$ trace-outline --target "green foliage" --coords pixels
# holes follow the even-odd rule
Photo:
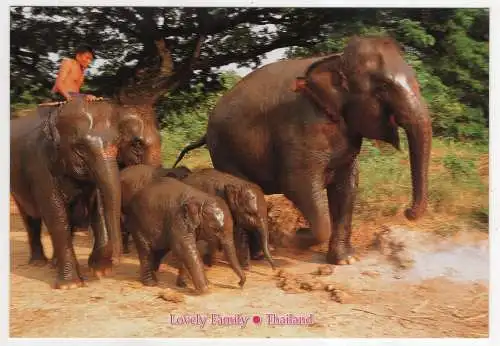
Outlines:
[[[464,176],[466,177],[470,176],[475,168],[473,161],[468,160],[464,160],[460,158],[453,154],[447,154],[443,159],[443,163],[446,168],[450,171],[451,175],[454,179],[459,179]]]
[[[175,68],[181,67],[191,56],[197,35],[202,32],[207,36],[201,47],[201,55],[195,66],[196,73],[178,91],[168,94],[168,101],[161,100],[158,111],[162,124],[170,130],[188,127],[194,135],[185,135],[187,140],[199,132],[198,124],[205,115],[205,109],[212,107],[215,99],[207,96],[210,91],[221,92],[225,90],[216,68],[232,63],[253,68],[259,65],[263,54],[277,48],[290,47],[286,55],[291,58],[340,52],[351,35],[390,35],[404,46],[407,60],[416,69],[423,97],[428,102],[436,137],[488,142],[489,95],[489,10],[485,8],[291,8],[183,8],[161,7],[11,7],[10,74],[10,93],[13,109],[38,103],[47,98],[59,63],[48,55],[70,56],[80,42],[85,41],[95,46],[102,65],[95,67],[85,86],[100,95],[108,95],[132,75],[134,71],[156,63],[154,39],[164,38],[171,50]]]
[[[183,92],[164,99],[157,107],[157,112],[158,116],[162,121],[162,154],[166,165],[170,166],[174,163],[176,158],[180,151],[185,145],[198,139],[205,133],[209,114],[211,110],[215,107],[217,101],[222,96],[223,92],[233,87],[238,81],[241,78],[233,73],[225,73],[220,76],[219,81],[223,87],[223,91],[205,93],[202,88],[202,85],[198,85],[192,92]],[[204,152],[203,158],[208,158],[208,152]],[[198,155],[194,152],[187,155]]]

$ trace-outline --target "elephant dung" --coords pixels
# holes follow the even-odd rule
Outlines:
[[[321,265],[313,272],[312,273],[313,275],[322,276],[327,276],[333,274],[334,270],[334,267],[330,265]]]
[[[331,299],[341,304],[348,304],[352,302],[352,296],[345,291],[336,288],[331,291]]]
[[[319,290],[323,289],[323,285],[322,283],[315,280],[310,280],[312,281],[303,281],[301,284],[300,288],[307,291]]]
[[[278,287],[285,291],[297,293],[303,291],[322,290],[324,285],[309,275],[301,276],[296,276],[282,270],[277,274],[278,280],[277,287]]]

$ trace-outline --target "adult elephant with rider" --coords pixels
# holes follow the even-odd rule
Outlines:
[[[72,243],[71,231],[75,227],[73,214],[75,201],[79,201],[88,207],[90,221],[95,239],[93,249],[88,261],[89,267],[99,276],[107,274],[111,268],[113,257],[119,257],[121,252],[120,209],[121,196],[118,165],[116,160],[119,125],[112,117],[114,107],[87,103],[82,100],[76,100],[61,106],[43,117],[33,114],[11,121],[11,157],[10,190],[19,210],[27,232],[31,251],[30,263],[36,265],[44,265],[47,261],[41,240],[42,220],[50,235],[57,264],[56,288],[72,288],[82,286],[84,278],[80,270]]]
[[[124,104],[118,99],[111,99],[102,101],[93,102],[85,111],[91,116],[98,118],[106,117],[106,122],[116,124],[117,128],[116,146],[117,150],[116,161],[120,170],[126,167],[139,164],[145,164],[160,168],[162,162],[161,157],[161,144],[159,130],[153,107],[151,102],[147,102],[134,104]],[[90,206],[81,199],[77,198],[72,201],[71,210],[72,225],[76,229],[87,229],[90,224]],[[43,118],[47,118],[52,112],[57,111],[59,106],[40,106],[32,112]]]
[[[358,180],[358,155],[364,138],[386,141],[399,150],[398,126],[405,130],[408,140],[413,192],[412,205],[405,212],[407,219],[416,220],[426,211],[428,188],[428,167],[431,147],[432,129],[426,105],[421,97],[414,70],[406,63],[399,44],[388,37],[352,37],[342,53],[315,58],[282,60],[265,66],[249,74],[221,98],[210,116],[205,136],[184,149],[179,159],[188,151],[206,144],[215,168],[254,182],[261,186],[266,194],[282,193],[296,205],[310,223],[311,229],[297,232],[298,241],[307,246],[329,240],[327,262],[337,264],[350,264],[356,260],[351,243],[352,216]]]

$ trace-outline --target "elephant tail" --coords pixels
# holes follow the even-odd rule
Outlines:
[[[195,142],[188,145],[184,148],[183,148],[178,157],[172,168],[175,168],[180,161],[181,161],[185,154],[192,150],[202,147],[204,145],[206,145],[206,133],[205,135]]]

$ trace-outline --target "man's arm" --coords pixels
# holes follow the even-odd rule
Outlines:
[[[67,100],[71,100],[71,96],[69,94],[64,81],[69,77],[71,71],[72,65],[72,64],[71,60],[67,59],[63,59],[56,79],[55,86],[59,93],[61,93]]]

